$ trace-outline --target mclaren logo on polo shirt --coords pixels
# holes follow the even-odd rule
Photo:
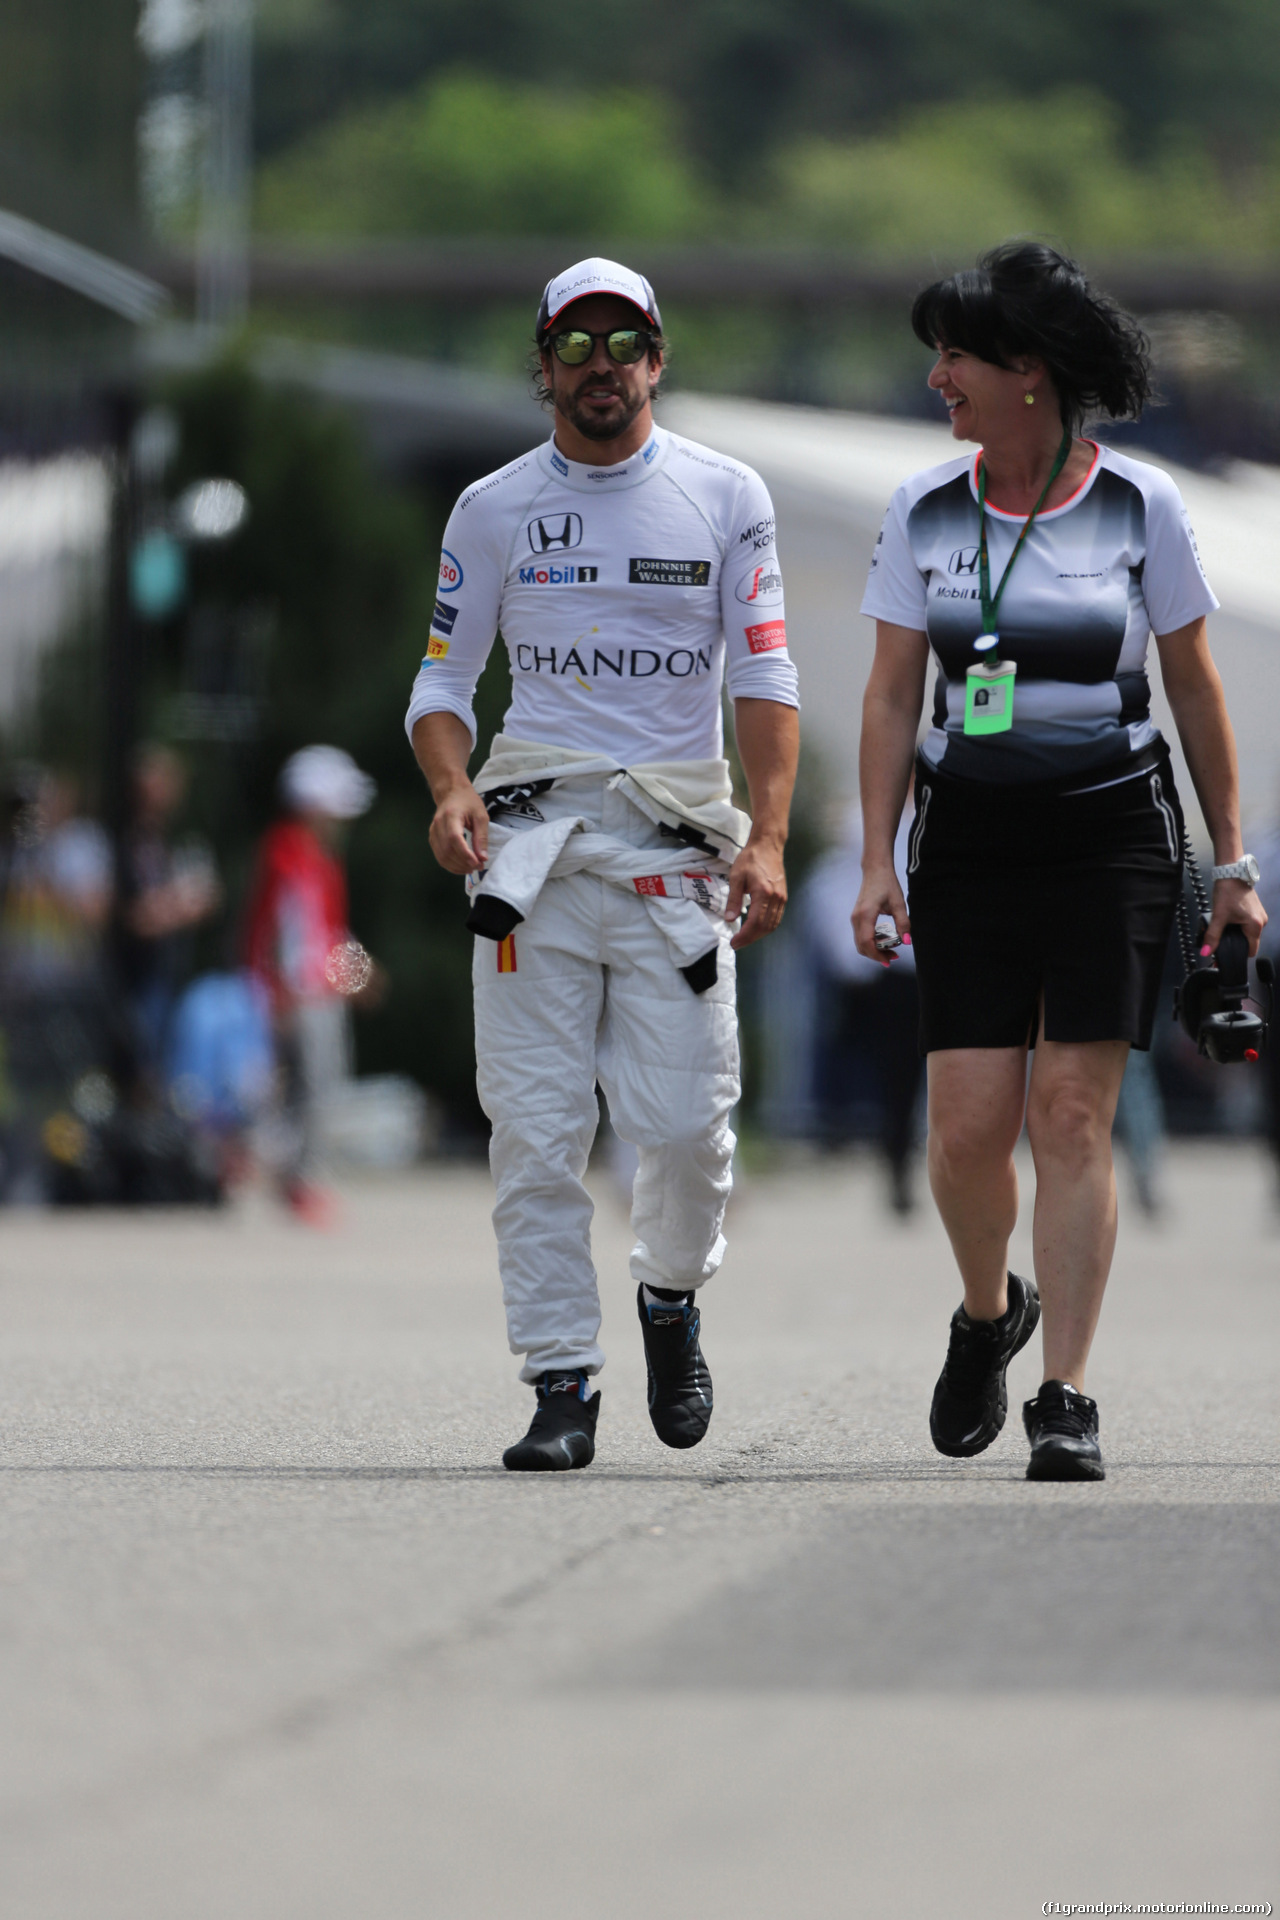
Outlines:
[[[652,584],[695,587],[705,587],[710,584],[711,560],[683,560],[648,558],[631,558],[629,564],[629,583],[634,584]]]

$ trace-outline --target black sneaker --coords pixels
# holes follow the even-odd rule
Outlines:
[[[583,1372],[548,1372],[536,1383],[537,1406],[527,1435],[503,1453],[503,1466],[512,1471],[561,1471],[588,1466],[594,1457],[595,1432],[601,1397],[599,1390],[588,1399],[586,1391],[587,1377]]]
[[[697,1445],[706,1434],[713,1408],[712,1380],[699,1346],[700,1314],[692,1293],[667,1301],[646,1305],[643,1283],[637,1291],[637,1305],[643,1333],[648,1375],[648,1405],[652,1425],[660,1440],[670,1448],[685,1449]]]
[[[1104,1480],[1105,1470],[1100,1451],[1097,1403],[1065,1382],[1049,1381],[1042,1385],[1037,1396],[1023,1405],[1023,1424],[1032,1447],[1026,1478],[1039,1481]]]
[[[1001,1432],[1007,1415],[1006,1369],[1011,1359],[1027,1344],[1040,1320],[1040,1303],[1035,1281],[1008,1273],[1009,1303],[1004,1315],[996,1321],[971,1320],[962,1304],[953,1315],[947,1359],[934,1391],[930,1415],[930,1431],[936,1450],[951,1457],[971,1457],[986,1449]]]

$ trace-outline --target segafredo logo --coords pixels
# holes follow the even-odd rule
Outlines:
[[[739,602],[754,607],[764,607],[777,604],[783,598],[783,581],[776,565],[766,564],[755,568],[739,582],[735,589],[735,596]]]

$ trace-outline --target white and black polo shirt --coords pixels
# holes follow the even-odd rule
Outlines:
[[[1146,657],[1150,635],[1173,632],[1219,605],[1204,575],[1183,501],[1171,477],[1154,467],[1098,446],[1088,475],[1068,501],[1037,516],[1002,595],[998,617],[999,655],[1017,664],[1012,727],[1002,734],[966,738],[963,732],[966,669],[976,660],[972,642],[983,631],[978,576],[977,455],[964,455],[911,477],[893,495],[877,544],[861,613],[926,632],[938,665],[932,726],[921,747],[927,761],[953,775],[996,784],[1111,772],[1159,737],[1150,717]],[[992,587],[998,587],[1024,519],[987,503],[988,545]]]

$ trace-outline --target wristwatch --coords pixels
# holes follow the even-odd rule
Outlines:
[[[1213,866],[1211,878],[1214,883],[1223,880],[1241,881],[1252,887],[1256,885],[1260,875],[1260,869],[1257,861],[1252,855],[1246,854],[1235,862]]]

